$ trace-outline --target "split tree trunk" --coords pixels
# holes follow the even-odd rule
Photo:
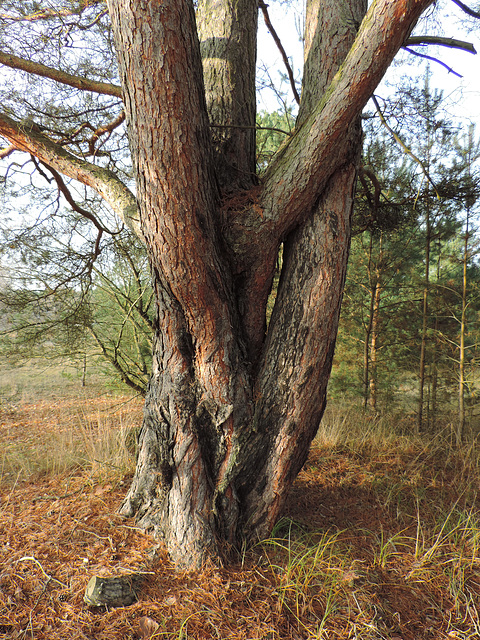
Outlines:
[[[249,540],[268,535],[281,510],[286,494],[305,460],[325,407],[326,389],[332,363],[350,241],[350,222],[361,137],[358,115],[429,0],[380,1],[373,4],[354,46],[355,36],[366,8],[366,0],[308,0],[307,12],[306,63],[302,101],[296,132],[274,161],[261,185],[255,185],[251,124],[255,114],[253,86],[255,56],[256,1],[252,0],[200,0],[199,9],[201,49],[190,0],[152,1],[108,0],[118,56],[145,244],[149,253],[157,305],[157,320],[152,375],[145,406],[136,474],[121,511],[163,538],[175,563],[188,568],[199,567],[209,554],[218,554],[224,540],[234,545],[243,535]],[[275,306],[267,335],[265,331],[266,304],[280,242],[285,245],[284,262]]]

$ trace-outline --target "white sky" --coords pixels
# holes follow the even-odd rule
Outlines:
[[[442,23],[444,35],[473,43],[477,51],[477,55],[444,47],[427,47],[422,52],[440,59],[463,77],[459,78],[437,63],[431,61],[430,66],[433,73],[432,82],[433,86],[443,90],[446,97],[450,95],[455,103],[453,115],[476,121],[480,131],[480,21],[476,30],[466,35],[453,18]],[[303,62],[302,44],[300,40],[297,25],[302,26],[302,0],[296,0],[291,7],[274,0],[269,3],[268,10],[272,23],[280,38],[294,69],[295,77],[299,77]],[[261,11],[259,11],[259,32],[258,63],[265,62],[270,66],[275,66],[283,73],[285,69],[278,50],[271,36],[265,28]],[[259,109],[276,110],[278,106],[271,92],[264,92],[259,103]],[[406,65],[400,70],[404,73],[415,74],[422,78],[425,68],[425,64],[412,66]],[[460,18],[465,15],[451,2],[447,5],[450,12]],[[405,60],[420,60],[416,56],[405,54]],[[395,71],[391,70],[387,74],[386,79],[393,80]],[[388,92],[381,86],[378,91],[380,94]],[[278,79],[280,75],[275,71],[273,78]],[[470,0],[472,8],[475,4]]]

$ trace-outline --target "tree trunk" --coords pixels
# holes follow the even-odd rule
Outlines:
[[[431,368],[431,404],[430,402],[431,407],[429,413],[429,418],[434,428],[438,412],[438,384],[439,380],[438,353],[437,337],[439,333],[439,326],[438,315],[435,316],[434,334],[436,338],[432,345]]]
[[[181,567],[199,567],[208,555],[221,553],[223,540],[235,545],[242,535],[251,540],[269,534],[293,480],[304,462],[325,407],[326,389],[332,362],[350,240],[350,221],[361,140],[359,114],[419,17],[433,0],[375,0],[364,18],[368,0],[308,0],[305,36],[305,69],[300,110],[295,132],[276,156],[259,185],[254,170],[256,0],[198,0],[198,30],[192,0],[107,0],[119,65],[122,88],[87,82],[87,88],[123,97],[136,185],[136,197],[114,173],[77,157],[38,130],[0,114],[0,131],[17,148],[32,154],[60,172],[94,188],[143,241],[149,255],[157,308],[152,375],[147,393],[136,472],[121,512],[137,516],[139,524],[164,538],[173,560]],[[284,243],[284,262],[274,310],[266,333],[266,308],[280,243]],[[29,71],[78,87],[77,78],[35,64]]]
[[[373,234],[370,232],[367,269],[369,288],[370,300],[368,312],[368,320],[365,328],[363,362],[363,405],[365,410],[367,409],[369,401],[370,391],[369,383],[370,379],[370,351],[372,327],[373,323],[374,309],[376,289],[376,284],[373,278],[372,269],[373,245]]]
[[[147,395],[136,476],[121,511],[126,514],[138,513],[142,525],[161,533],[175,562],[187,566],[199,566],[210,551],[216,552],[216,537],[234,540],[239,502],[231,482],[238,451],[238,437],[252,421],[251,381],[247,370],[242,327],[235,304],[232,276],[216,223],[220,202],[213,169],[199,45],[195,30],[193,8],[188,1],[163,2],[162,12],[154,2],[125,9],[122,2],[112,3],[111,14],[117,40],[131,146],[135,165],[143,232],[150,257],[157,304],[157,325],[152,376]],[[145,27],[140,31],[134,27],[138,20]],[[159,102],[166,108],[159,112]]]
[[[422,431],[424,418],[424,395],[426,371],[427,343],[428,317],[428,307],[430,282],[429,280],[431,244],[431,237],[432,233],[430,212],[427,193],[426,230],[425,261],[424,284],[423,292],[422,315],[421,344],[419,372],[419,392],[417,418],[416,430],[417,434]]]
[[[457,446],[461,446],[464,437],[466,417],[465,414],[465,388],[466,384],[465,375],[465,350],[466,352],[465,342],[467,323],[466,324],[467,317],[466,313],[467,309],[467,286],[468,284],[467,273],[469,254],[469,227],[470,209],[467,205],[465,231],[463,247],[462,274],[462,297],[461,308],[460,331],[459,358],[459,374],[458,397],[458,425],[456,431],[456,442]]]
[[[331,368],[350,239],[350,221],[360,137],[356,122],[345,139],[345,160],[329,179],[323,195],[307,223],[286,237],[284,265],[268,339],[259,358],[265,325],[265,307],[279,241],[262,251],[260,277],[249,268],[239,279],[239,265],[232,265],[218,231],[219,215],[223,215],[214,169],[225,160],[225,147],[216,142],[211,156],[206,104],[202,102],[203,90],[199,43],[193,41],[196,31],[185,27],[195,19],[188,2],[165,3],[162,17],[148,4],[135,9],[136,21],[150,26],[141,37],[132,27],[133,11],[121,10],[120,3],[110,3],[119,56],[131,147],[135,163],[143,234],[150,254],[158,308],[158,319],[152,378],[148,390],[135,479],[121,510],[126,515],[137,514],[139,524],[162,536],[175,562],[188,567],[199,566],[209,553],[218,553],[219,539],[235,543],[241,530],[250,538],[268,534],[279,514],[288,488],[303,464],[324,409],[327,382]],[[239,173],[231,168],[215,172],[224,191],[228,173],[234,187]],[[172,104],[168,121],[159,118],[157,103]],[[148,34],[163,30],[161,51]],[[261,309],[261,317],[253,314],[255,325],[248,313],[249,303]],[[341,36],[350,38],[345,54],[356,34],[350,25]],[[172,27],[176,18],[183,25],[180,33]],[[363,0],[358,3],[359,20],[363,10]],[[167,51],[175,52],[169,64]],[[324,86],[332,79],[333,66]],[[210,117],[217,112],[209,105]],[[170,186],[174,174],[176,186]]]
[[[405,38],[395,32],[393,48],[382,45],[393,16],[406,32],[428,2],[405,0],[407,13],[396,7],[389,19],[383,3],[364,24],[363,40],[373,51],[351,48],[366,8],[366,1],[309,0],[307,11],[308,27],[304,92],[295,136],[278,156],[261,186],[255,186],[253,143],[256,1],[200,0],[198,10],[200,45],[189,0],[166,0],[159,11],[157,2],[131,3],[127,0],[108,0],[118,54],[144,240],[150,256],[157,306],[157,319],[152,376],[147,395],[135,477],[121,510],[163,538],[175,563],[190,568],[200,566],[208,555],[221,553],[223,540],[235,545],[241,536],[250,541],[269,534],[279,514],[290,486],[303,465],[322,416],[334,350],[350,240],[350,222],[361,137],[358,115],[381,75],[378,46],[389,59]],[[266,305],[280,243],[284,242],[284,260],[274,311],[266,334]],[[372,68],[366,84],[364,66]],[[335,75],[346,57],[343,74]]]
[[[370,348],[371,365],[369,386],[370,390],[370,406],[375,415],[377,412],[377,396],[378,388],[377,384],[378,376],[377,368],[378,356],[378,344],[380,321],[380,303],[382,290],[380,283],[380,274],[378,268],[376,271],[376,277],[374,303],[372,313],[372,326]]]
[[[256,43],[258,8],[258,0],[199,0],[197,11],[197,20],[204,74],[206,100],[211,125],[217,177],[222,190],[228,194],[243,189],[248,189],[257,184],[255,143],[256,91],[255,81],[256,61]]]
[[[244,504],[243,521],[248,524],[247,536],[267,536],[278,517],[289,487],[305,462],[311,442],[316,433],[325,408],[327,386],[333,358],[348,255],[356,169],[353,162],[334,175],[315,213],[309,222],[290,236],[284,247],[284,261],[278,292],[255,390],[256,406],[254,425],[254,433],[248,446],[253,464],[248,476],[241,480],[240,489]],[[319,237],[323,239],[322,246],[314,240]]]

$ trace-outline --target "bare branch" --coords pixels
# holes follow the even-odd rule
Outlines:
[[[378,209],[380,202],[380,197],[382,194],[382,188],[380,183],[378,179],[373,170],[361,164],[358,171],[358,175],[359,179],[363,186],[365,191],[365,195],[372,209],[375,211]],[[372,195],[367,183],[365,177],[368,177],[374,188],[374,194],[372,200]]]
[[[445,63],[437,58],[413,50],[407,47],[404,47],[405,50],[413,55],[433,61],[439,64],[447,69],[449,73],[451,73],[460,78],[464,77],[454,70]]]
[[[116,351],[112,354],[108,352],[104,342],[99,334],[95,331],[94,327],[91,323],[88,328],[101,350],[105,359],[111,363],[112,365],[119,373],[123,382],[143,396],[145,395],[145,388],[137,383],[133,379],[119,361]]]
[[[96,16],[91,22],[86,25],[77,24],[75,25],[78,29],[82,30],[86,30],[90,28],[100,21],[102,17],[103,17],[108,14],[108,9],[105,9]],[[69,26],[73,26],[71,22]]]
[[[88,79],[73,75],[45,65],[18,57],[12,54],[0,51],[0,63],[13,69],[26,71],[26,72],[53,80],[60,83],[85,91],[90,91],[101,94],[110,95],[122,99],[122,90],[120,86]]]
[[[283,134],[287,136],[292,136],[292,132],[285,131],[285,130],[273,127],[267,127],[256,125],[251,126],[245,125],[225,125],[212,124],[208,125],[212,128],[231,129],[231,128],[238,129],[244,129],[265,130],[274,131]]]
[[[279,37],[272,24],[269,15],[267,5],[261,0],[259,0],[259,7],[262,11],[265,23],[271,34],[280,52],[288,74],[293,94],[297,104],[300,104],[300,97],[296,88],[293,72],[284,48]]]
[[[64,196],[70,206],[73,210],[92,222],[99,232],[105,232],[111,235],[115,235],[120,232],[114,232],[105,227],[93,214],[76,203],[73,198],[68,188],[60,174],[53,168],[44,162],[40,161],[43,166],[51,173],[56,183],[59,190]],[[37,159],[34,157],[34,163],[37,164]]]
[[[107,124],[97,129],[92,136],[89,141],[89,151],[92,156],[96,154],[95,144],[99,138],[105,134],[109,134],[113,131],[125,121],[125,113],[123,108],[119,115]]]
[[[472,17],[480,19],[480,12],[475,11],[469,8],[469,7],[459,0],[452,0],[454,3],[466,13]]]
[[[415,36],[413,37],[409,37],[404,44],[404,46],[412,46],[435,45],[464,50],[473,54],[478,53],[472,43],[451,38],[435,36]]]

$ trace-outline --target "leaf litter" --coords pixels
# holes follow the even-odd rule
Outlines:
[[[402,447],[364,448],[313,445],[308,462],[296,482],[272,538],[238,554],[228,566],[210,564],[198,573],[180,573],[172,566],[163,548],[149,535],[116,513],[131,480],[134,460],[131,456],[128,468],[72,460],[64,468],[44,469],[40,463],[14,469],[4,463],[0,495],[0,639],[64,640],[68,638],[110,640],[152,638],[248,640],[379,639],[415,640],[420,638],[477,638],[480,633],[480,536],[476,493],[480,476],[473,465],[466,474],[464,458],[412,442]],[[45,443],[79,443],[104,428],[107,415],[116,430],[140,424],[141,400],[126,403],[119,418],[119,397],[100,396],[83,399],[81,408],[74,398],[7,408],[0,413],[0,447],[43,453]],[[109,576],[141,572],[146,574],[133,605],[115,608],[89,608],[83,601],[84,590],[92,575]]]

